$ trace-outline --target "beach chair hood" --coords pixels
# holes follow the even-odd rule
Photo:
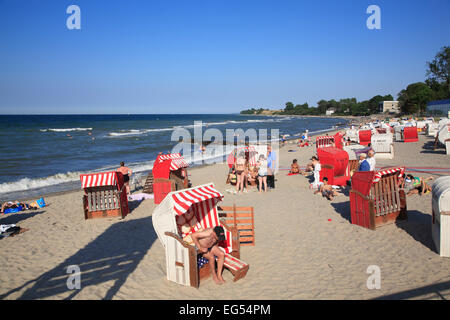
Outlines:
[[[119,190],[123,183],[123,177],[121,173],[113,171],[108,172],[104,172],[87,174],[80,174],[81,186],[82,189],[95,187],[108,186],[117,186]]]
[[[181,168],[185,168],[189,166],[188,162],[185,159],[180,153],[173,153],[175,154],[158,155],[154,163],[152,171],[155,178],[160,178],[169,179],[170,171],[175,171]]]

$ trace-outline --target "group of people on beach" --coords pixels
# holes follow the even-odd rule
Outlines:
[[[267,147],[267,154],[259,154],[257,158],[257,163],[254,165],[250,165],[250,151],[241,151],[237,154],[235,162],[230,169],[229,175],[227,181],[236,187],[234,194],[246,193],[250,188],[255,187],[261,192],[265,192],[275,187],[275,167],[276,157],[275,152],[272,152],[272,148],[269,144]]]

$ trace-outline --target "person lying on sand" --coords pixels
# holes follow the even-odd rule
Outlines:
[[[320,186],[318,190],[314,192],[314,194],[321,193],[322,193],[322,196],[327,198],[327,199],[331,201],[335,198],[334,197],[339,195],[339,193],[334,190],[332,186],[333,185],[328,184],[328,179],[329,178],[325,177],[323,179],[323,184],[321,185]]]
[[[1,205],[1,210],[0,212],[3,213],[7,209],[12,209],[20,207],[22,207],[22,210],[28,210],[32,209],[35,210],[39,208],[35,205],[33,204],[29,204],[18,202],[20,201],[13,201],[15,202],[8,201],[10,202],[6,202]]]
[[[402,187],[405,188],[406,193],[407,191],[407,196],[414,195],[412,194],[417,194],[421,195],[426,193],[431,192],[431,188],[427,183],[427,181],[432,180],[435,178],[433,177],[424,178],[420,177],[415,177],[410,174],[408,174],[402,182]]]
[[[215,227],[206,229],[202,231],[197,231],[191,235],[193,241],[198,250],[204,257],[208,259],[213,280],[217,284],[221,284],[226,283],[222,276],[223,266],[224,265],[225,253],[219,248],[218,243],[226,240],[224,228],[220,226]],[[216,261],[215,257],[217,257],[217,274],[216,271],[216,267],[215,265]]]

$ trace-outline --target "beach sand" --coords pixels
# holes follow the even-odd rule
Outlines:
[[[223,272],[226,283],[218,288],[210,278],[202,282],[199,289],[181,286],[166,279],[164,250],[152,227],[153,200],[131,203],[132,211],[125,219],[113,218],[85,220],[82,208],[82,190],[45,197],[48,206],[40,210],[2,216],[1,224],[14,223],[30,230],[15,237],[0,239],[1,254],[0,297],[4,299],[258,299],[284,300],[289,299],[366,299],[377,298],[400,299],[450,299],[450,258],[441,258],[436,252],[431,236],[431,194],[407,197],[408,220],[384,226],[374,231],[350,224],[349,196],[341,195],[331,202],[309,190],[308,178],[301,176],[287,176],[287,171],[281,169],[276,177],[276,189],[264,194],[253,192],[236,196],[225,191],[231,187],[225,184],[228,168],[226,164],[216,164],[189,170],[193,186],[213,182],[216,188],[224,194],[223,205],[254,206],[255,218],[256,246],[241,247],[241,259],[250,264],[250,268],[245,278],[233,283],[229,270]],[[395,143],[395,160],[377,160],[377,166],[398,165],[449,168],[450,158],[441,152],[422,149],[423,145],[433,140],[421,135],[419,143]],[[301,148],[289,144],[280,149],[280,168],[288,168],[295,157],[303,166],[315,152],[315,147]],[[367,268],[372,265],[380,266],[381,273],[381,289],[368,290],[367,285],[368,276]],[[81,269],[81,289],[70,290],[67,285],[68,267],[76,264]],[[429,176],[425,173],[418,176]]]

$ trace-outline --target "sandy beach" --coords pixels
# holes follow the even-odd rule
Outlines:
[[[223,274],[226,283],[218,288],[210,278],[202,282],[199,289],[181,286],[166,279],[164,250],[152,226],[153,199],[130,203],[132,211],[125,219],[113,218],[85,220],[82,209],[82,190],[45,197],[48,207],[19,214],[2,215],[1,224],[16,224],[30,230],[11,238],[0,240],[2,272],[0,278],[0,298],[5,299],[265,299],[279,300],[300,299],[450,299],[450,259],[440,257],[436,252],[431,236],[431,194],[407,197],[408,220],[384,226],[374,231],[350,224],[349,193],[338,197],[331,202],[309,190],[308,177],[287,175],[287,169],[294,158],[303,166],[315,152],[315,147],[300,148],[290,143],[280,149],[280,170],[277,175],[276,188],[265,194],[254,192],[238,195],[225,192],[231,186],[226,184],[227,164],[217,164],[188,170],[193,186],[213,182],[216,188],[224,194],[223,205],[254,206],[255,212],[256,246],[241,247],[241,259],[250,265],[247,277],[233,283],[231,273],[226,269]],[[377,167],[396,165],[450,168],[450,158],[438,150],[434,152],[422,147],[433,139],[420,135],[418,143],[395,143],[395,160],[377,160]],[[81,271],[81,290],[70,290],[67,286],[67,266],[78,265]],[[372,264],[381,268],[381,290],[369,290],[366,285],[369,275],[366,271]]]

